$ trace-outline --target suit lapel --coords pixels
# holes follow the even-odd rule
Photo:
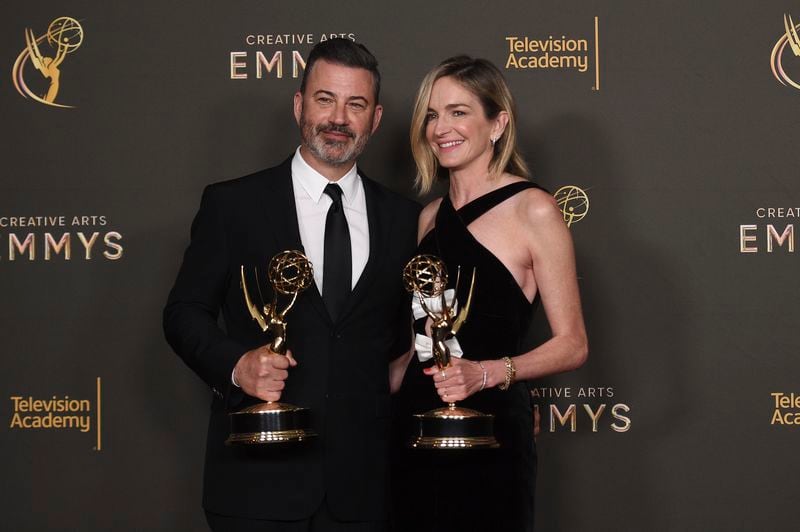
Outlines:
[[[292,156],[279,166],[275,168],[275,173],[265,180],[265,189],[263,195],[263,212],[265,217],[266,227],[274,236],[279,251],[290,250],[299,250],[304,252],[298,226],[296,205],[292,183],[291,166]],[[307,298],[315,309],[330,324],[331,320],[324,305],[317,284],[313,283],[299,298]]]
[[[274,169],[274,173],[265,180],[265,188],[262,200],[264,206],[263,212],[267,226],[276,241],[277,247],[281,250],[297,249],[302,251],[302,243],[300,237],[291,177],[291,157],[289,159]]]

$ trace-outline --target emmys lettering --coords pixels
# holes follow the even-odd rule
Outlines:
[[[609,399],[615,397],[614,387],[580,387],[575,394],[572,388],[568,387],[551,388],[545,387],[538,387],[531,390],[531,394],[537,404],[533,407],[542,415],[542,427],[548,427],[549,432],[554,433],[565,427],[572,433],[578,432],[579,427],[590,426],[592,433],[599,433],[601,426],[619,433],[629,432],[632,420],[627,414],[632,410],[628,404],[588,401],[590,399]],[[583,398],[584,402],[569,402],[565,404],[560,400],[557,405],[553,400],[570,399]]]
[[[297,79],[306,66],[304,56],[298,48],[270,50],[238,51],[230,51],[230,79],[243,80],[248,79],[254,75],[256,79],[262,79],[266,77],[283,78],[291,72],[291,79]],[[323,33],[318,35],[310,33],[288,33],[286,34],[248,34],[244,40],[247,47],[264,46],[303,46],[309,48],[318,42],[322,42],[332,38],[347,38],[355,42],[355,33]]]
[[[771,420],[771,425],[785,425],[800,426],[800,394],[790,393],[774,392],[770,394],[772,396],[774,409]]]
[[[77,215],[71,216],[59,215],[38,216],[0,216],[0,241],[5,240],[5,245],[0,244],[0,260],[14,261],[59,260],[91,260],[98,258],[114,261],[121,259],[123,255],[122,234],[114,230],[108,230],[108,218],[103,215]],[[57,228],[80,229],[82,230],[57,230]],[[95,230],[101,226],[102,231]],[[21,232],[17,229],[28,229]]]
[[[46,32],[37,37],[32,29],[24,28],[25,47],[16,59],[12,69],[12,80],[17,91],[24,97],[52,107],[69,108],[74,107],[56,102],[61,86],[60,81],[61,67],[65,60],[81,46],[84,38],[83,28],[76,19],[69,17],[58,17],[50,23]],[[29,64],[39,73],[37,77],[28,66]],[[39,93],[35,92],[41,87]]]
[[[12,429],[75,429],[84,433],[91,430],[91,402],[86,399],[76,400],[66,396],[60,398],[54,395],[48,399],[37,399],[31,396],[11,396],[12,408],[12,415],[9,426]]]
[[[779,222],[775,220],[800,218],[800,207],[760,207],[755,210],[755,217],[760,220],[768,220],[772,222],[761,224],[757,223],[745,224],[739,224],[739,253],[758,253],[764,251],[768,253],[775,253],[780,247],[787,253],[795,253],[795,227],[793,222]]]

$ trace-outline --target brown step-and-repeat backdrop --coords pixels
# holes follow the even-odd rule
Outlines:
[[[573,233],[591,350],[588,364],[574,373],[531,383],[542,419],[536,522],[542,530],[794,530],[800,460],[800,359],[796,221],[800,215],[798,132],[800,119],[800,2],[649,2],[623,1],[393,2],[170,2],[31,2],[8,5],[0,22],[2,181],[0,188],[0,456],[3,462],[2,530],[188,531],[205,529],[199,502],[209,390],[173,355],[161,336],[160,312],[188,239],[188,229],[204,185],[273,165],[291,153],[298,141],[290,104],[312,44],[337,35],[366,43],[379,59],[384,77],[384,121],[361,162],[368,173],[409,197],[414,170],[407,139],[413,94],[424,73],[444,58],[461,52],[488,58],[502,68],[518,101],[522,147],[538,182],[557,195]],[[535,339],[548,333],[542,313],[530,332]]]

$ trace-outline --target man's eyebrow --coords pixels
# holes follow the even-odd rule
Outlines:
[[[330,97],[336,100],[337,96],[334,92],[323,89],[318,89],[314,94],[315,97],[322,95]],[[369,100],[366,96],[355,95],[357,96],[352,96],[347,99],[348,102],[359,101],[369,105]]]

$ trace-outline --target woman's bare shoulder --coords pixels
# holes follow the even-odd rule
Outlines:
[[[526,222],[538,225],[542,224],[563,223],[563,216],[555,198],[551,194],[540,188],[530,188],[520,193],[520,200],[518,204],[518,211]]]

